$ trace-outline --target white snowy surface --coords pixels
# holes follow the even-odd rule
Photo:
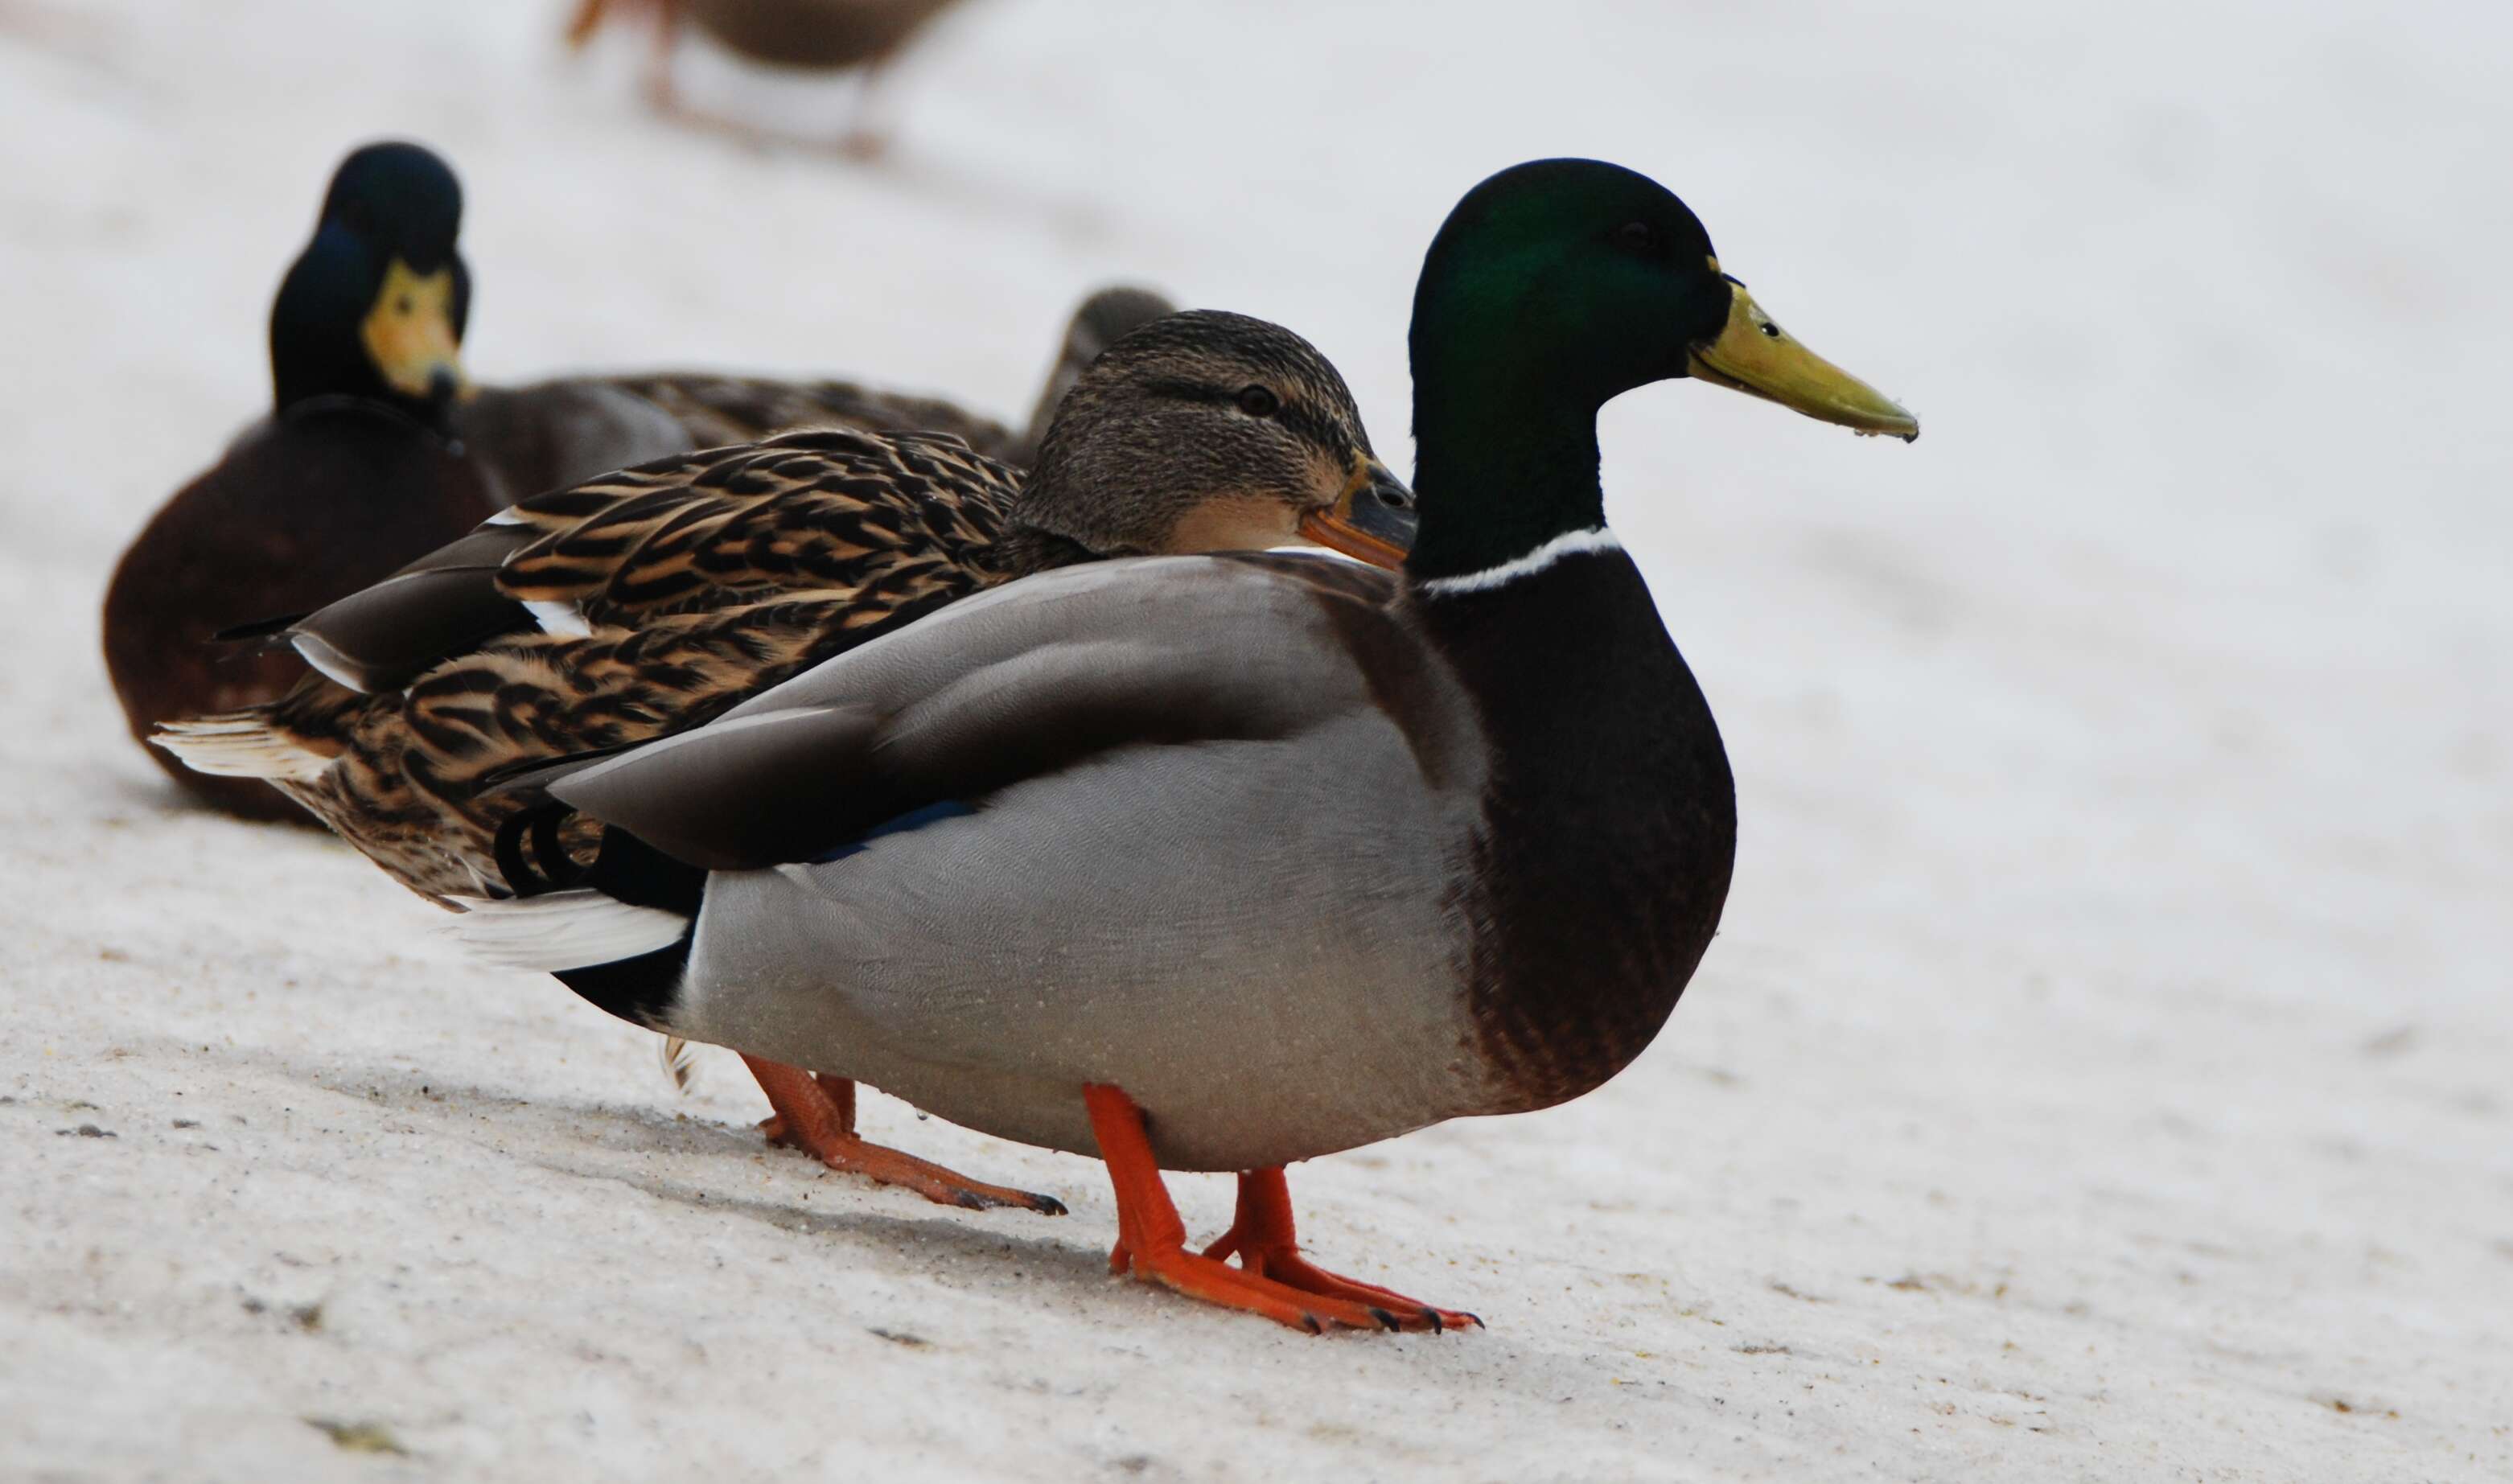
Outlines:
[[[1106,1478],[2447,1480],[2513,1475],[2513,7],[1615,4],[1189,7],[993,0],[958,12],[898,78],[899,147],[877,168],[673,129],[641,111],[632,38],[567,59],[553,3],[0,3],[0,1477],[32,1479]],[[1344,367],[1389,459],[1406,464],[1404,326],[1419,252],[1455,196],[1496,167],[1553,152],[1614,157],[1675,186],[1784,324],[1921,412],[1920,444],[1869,443],[1700,385],[1647,388],[1605,417],[1609,505],[1719,711],[1738,775],[1744,844],[1724,932],[1658,1045],[1600,1094],[1546,1114],[1451,1125],[1295,1171],[1304,1236],[1324,1263],[1484,1314],[1484,1334],[1313,1340],[1105,1277],[1112,1207],[1097,1165],[988,1141],[872,1099],[868,1131],[982,1175],[1062,1194],[1070,1217],[954,1213],[762,1149],[757,1096],[723,1052],[683,1100],[656,1072],[652,1041],[537,977],[479,971],[430,932],[437,914],[329,841],[188,810],[124,737],[98,660],[95,610],[121,542],[263,402],[266,300],[344,148],[392,133],[435,143],[464,176],[480,375],[681,364],[852,374],[1020,412],[1069,301],[1120,276],[1294,325]],[[779,79],[760,107],[835,130],[848,93]],[[381,1425],[406,1454],[348,1452],[306,1420]],[[1176,1182],[1198,1230],[1227,1218],[1226,1181]],[[690,92],[738,105],[751,78],[699,56]]]

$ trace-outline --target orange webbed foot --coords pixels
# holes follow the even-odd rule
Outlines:
[[[820,1078],[800,1068],[743,1056],[776,1112],[759,1126],[771,1143],[803,1149],[830,1168],[915,1191],[936,1203],[973,1209],[1015,1207],[1053,1216],[1067,1213],[1063,1203],[1050,1196],[976,1181],[935,1163],[863,1140],[855,1131],[854,1084],[846,1079]]]
[[[1317,1335],[1329,1328],[1394,1330],[1432,1327],[1424,1323],[1409,1323],[1407,1315],[1379,1304],[1308,1292],[1231,1266],[1228,1263],[1188,1252],[1182,1245],[1127,1253],[1123,1269],[1128,1275],[1208,1303],[1252,1313]]]
[[[1222,1239],[1200,1255],[1185,1250],[1183,1226],[1160,1178],[1138,1109],[1118,1088],[1093,1085],[1084,1090],[1095,1132],[1116,1191],[1121,1235],[1110,1256],[1110,1271],[1160,1285],[1192,1298],[1256,1314],[1314,1334],[1332,1328],[1438,1331],[1482,1322],[1469,1313],[1439,1309],[1383,1289],[1328,1273],[1299,1259],[1293,1238],[1287,1186],[1279,1169],[1242,1176],[1239,1218]],[[1244,1265],[1235,1268],[1222,1259],[1236,1251]]]
[[[1398,1316],[1400,1329],[1441,1332],[1451,1328],[1485,1327],[1481,1318],[1468,1311],[1443,1309],[1385,1288],[1339,1275],[1313,1265],[1297,1250],[1287,1184],[1281,1168],[1243,1173],[1233,1225],[1202,1253],[1205,1258],[1217,1260],[1237,1255],[1242,1270],[1303,1293],[1359,1304]]]

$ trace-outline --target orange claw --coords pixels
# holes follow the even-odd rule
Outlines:
[[[1065,1215],[1065,1206],[1051,1196],[977,1182],[939,1165],[862,1140],[855,1131],[855,1084],[842,1078],[817,1078],[808,1070],[744,1055],[742,1059],[770,1100],[775,1114],[760,1126],[771,1142],[802,1148],[832,1169],[862,1175],[878,1183],[908,1188],[937,1203],[977,1209],[1004,1206],[1024,1208],[1048,1215]]]
[[[1110,1257],[1111,1271],[1164,1286],[1194,1299],[1256,1314],[1315,1334],[1331,1325],[1358,1329],[1440,1329],[1452,1324],[1480,1321],[1467,1314],[1439,1310],[1384,1290],[1323,1273],[1296,1257],[1287,1188],[1279,1168],[1242,1177],[1239,1219],[1222,1240],[1201,1255],[1185,1251],[1183,1227],[1150,1149],[1141,1112],[1118,1087],[1088,1084],[1083,1092],[1101,1156],[1109,1168],[1118,1210],[1119,1239]],[[1236,1269],[1221,1259],[1225,1250],[1255,1254]]]

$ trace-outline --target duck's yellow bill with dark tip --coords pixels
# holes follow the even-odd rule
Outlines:
[[[454,276],[451,266],[421,276],[397,258],[390,262],[378,297],[361,326],[362,342],[387,386],[406,395],[422,398],[437,395],[442,382],[458,395],[468,396],[470,388],[459,360],[459,339],[453,320]]]
[[[1813,352],[1785,332],[1757,305],[1742,285],[1735,285],[1728,323],[1716,337],[1692,346],[1688,370],[1695,378],[1771,400],[1811,417],[1849,427],[1864,435],[1893,435],[1913,442],[1919,434],[1919,422],[1908,411],[1856,378]]]
[[[1303,540],[1389,571],[1402,567],[1414,541],[1417,522],[1416,502],[1410,489],[1379,461],[1365,461],[1344,487],[1332,507],[1302,515],[1297,528]]]

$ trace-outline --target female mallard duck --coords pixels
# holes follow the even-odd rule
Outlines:
[[[456,247],[462,200],[458,180],[438,156],[413,143],[381,143],[355,150],[335,174],[313,238],[287,274],[273,305],[269,337],[276,408],[158,512],[122,558],[104,602],[103,636],[107,667],[134,736],[144,742],[155,723],[228,711],[282,696],[305,671],[294,657],[211,645],[210,637],[235,624],[307,610],[374,582],[523,496],[690,448],[757,440],[795,427],[928,428],[957,434],[997,457],[1026,459],[1045,419],[1021,433],[936,399],[892,394],[842,381],[789,382],[698,375],[566,378],[509,389],[468,387],[459,357],[469,302],[468,272]],[[1157,295],[1120,288],[1093,296],[1076,314],[1050,381],[1051,391],[1122,331],[1168,310]],[[186,772],[152,750],[174,778],[221,809],[251,818],[303,822],[305,816],[260,785]]]
[[[1376,459],[1347,387],[1329,362],[1301,338],[1264,321],[1204,310],[1162,319],[1120,340],[1083,375],[1058,409],[1028,479],[941,436],[815,432],[676,458],[528,501],[394,578],[317,612],[288,632],[297,650],[320,670],[278,703],[168,729],[159,741],[197,769],[268,779],[415,890],[440,901],[502,890],[497,836],[527,799],[493,784],[535,764],[644,742],[703,721],[810,666],[977,590],[1096,557],[1321,542],[1392,566],[1412,537],[1411,495]],[[1044,1200],[954,1178],[855,1141],[842,1085],[754,1063],[783,1129],[831,1165],[911,1184],[939,1200]],[[589,822],[566,838],[538,839],[540,869],[563,873],[596,843]],[[522,874],[521,841],[507,864]]]
[[[1281,1167],[1460,1116],[1536,1109],[1590,1091],[1634,1059],[1665,1021],[1712,937],[1730,881],[1735,826],[1732,775],[1708,705],[1604,517],[1594,421],[1604,401],[1645,383],[1693,374],[1863,431],[1917,435],[1903,410],[1798,345],[1725,273],[1694,213],[1647,177],[1593,161],[1544,161],[1502,172],[1465,196],[1428,250],[1411,326],[1421,529],[1400,576],[1290,553],[1150,559],[1040,575],[958,604],[814,669],[706,725],[549,781],[546,793],[605,828],[582,888],[494,903],[462,919],[464,935],[509,961],[552,970],[601,1007],[644,1024],[869,1081],[936,1114],[1004,1138],[1105,1159],[1117,1193],[1117,1270],[1289,1324],[1440,1328],[1469,1317],[1314,1268],[1297,1249]],[[1192,1253],[1160,1170],[1242,1171],[1237,1220],[1217,1243]]]

